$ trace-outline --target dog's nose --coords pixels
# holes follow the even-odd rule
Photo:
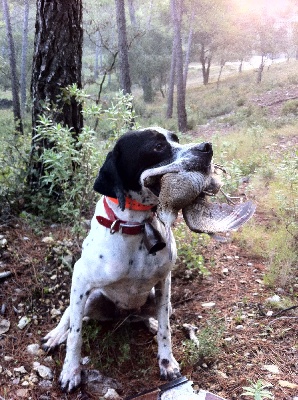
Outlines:
[[[196,145],[196,149],[200,151],[200,152],[204,152],[207,153],[212,152],[212,144],[208,142],[204,142],[202,143],[197,146]]]

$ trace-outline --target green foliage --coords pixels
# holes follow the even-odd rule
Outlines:
[[[210,237],[205,234],[198,234],[191,231],[189,229],[184,222],[179,222],[174,229],[174,233],[177,240],[177,244],[178,262],[180,263],[193,273],[203,275],[208,275],[209,273],[205,265],[203,256],[200,252],[205,245],[210,241]]]
[[[75,139],[70,128],[54,123],[51,118],[51,107],[45,103],[45,114],[40,117],[34,141],[39,147],[39,152],[31,153],[31,139],[29,135],[15,136],[13,129],[13,124],[5,123],[6,131],[2,131],[0,138],[3,151],[0,156],[0,204],[8,204],[1,208],[10,212],[13,207],[17,211],[23,209],[26,220],[32,212],[39,215],[39,219],[44,219],[60,221],[71,221],[75,231],[81,231],[81,217],[93,207],[96,195],[93,189],[93,184],[99,168],[103,162],[108,148],[126,131],[135,117],[132,107],[132,95],[124,96],[121,92],[116,95],[109,108],[104,110],[100,107],[89,105],[89,97],[82,91],[78,90],[76,84],[62,90],[61,96],[65,102],[74,97],[84,105],[84,114],[92,123],[96,117],[109,133],[108,141],[99,142],[94,131],[86,125]],[[40,163],[44,168],[44,172],[36,184],[36,190],[28,191],[27,181],[28,167],[35,164]],[[2,111],[2,122],[7,113]],[[44,148],[42,147],[45,142],[49,145]]]
[[[214,362],[219,353],[220,353],[225,326],[222,320],[215,316],[212,316],[208,321],[207,319],[205,326],[200,329],[196,335],[199,341],[199,346],[197,346],[195,342],[189,339],[182,342],[184,355],[183,356],[182,364],[187,365],[194,365],[204,363],[210,363]]]
[[[83,211],[87,211],[94,201],[93,181],[100,163],[103,161],[103,153],[95,145],[95,139],[94,132],[88,128],[84,128],[76,140],[72,135],[71,129],[64,127],[59,124],[55,124],[47,117],[41,115],[36,132],[35,139],[42,140],[47,140],[50,144],[49,148],[45,148],[38,159],[44,166],[44,173],[39,182],[39,190],[31,198],[31,206],[45,217],[51,219],[72,221],[80,223],[80,217]]]
[[[266,389],[269,385],[265,383],[262,380],[258,380],[258,381],[254,383],[250,380],[250,385],[242,388],[246,391],[241,394],[241,396],[249,396],[254,398],[254,400],[273,399],[274,399],[274,397],[270,392],[270,391]]]
[[[282,110],[282,114],[286,115],[291,114],[295,115],[296,117],[298,114],[298,100],[289,100],[283,105]]]
[[[92,360],[96,368],[106,373],[110,373],[112,369],[115,369],[115,363],[119,366],[127,362],[131,359],[130,338],[130,327],[126,324],[117,329],[106,332],[102,332],[102,327],[96,321],[92,321],[83,326],[83,342],[87,349],[88,354],[92,353],[92,348],[96,345],[98,351],[96,355],[96,360]]]
[[[133,124],[135,129],[139,128],[135,120],[136,117],[133,105],[133,96],[129,94],[124,95],[122,91],[117,92],[107,108],[104,108],[102,104],[88,104],[83,110],[84,118],[90,123],[96,119],[97,121],[97,126],[96,130],[100,132],[101,137],[108,140],[112,144],[130,128]]]
[[[24,202],[23,195],[26,183],[27,169],[30,150],[30,138],[26,136],[19,136],[15,134],[12,115],[6,111],[1,111],[0,118],[2,127],[0,134],[0,145],[1,149],[0,156],[0,203],[2,210],[2,216],[6,213],[17,212],[22,207]]]

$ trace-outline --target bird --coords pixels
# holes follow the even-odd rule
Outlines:
[[[157,209],[157,216],[165,226],[166,242],[168,245],[170,261],[173,257],[171,243],[171,228],[178,215],[178,211],[182,210],[182,214],[185,221],[190,230],[199,233],[207,233],[211,234],[219,232],[225,232],[237,229],[251,218],[255,211],[256,207],[254,203],[250,201],[238,204],[231,202],[231,204],[211,202],[209,198],[216,195],[221,190],[222,184],[218,174],[218,170],[223,168],[213,164],[210,173],[206,174],[196,171],[184,171],[167,173],[162,176],[160,180],[160,184],[159,203]]]
[[[248,201],[237,204],[217,203],[208,201],[205,195],[201,196],[198,196],[196,200],[185,207],[182,210],[183,217],[189,229],[195,232],[212,234],[220,232],[227,232],[236,230],[250,219],[253,215],[256,209],[256,205],[252,201]]]
[[[206,174],[196,171],[184,171],[167,173],[162,176],[160,180],[160,184],[159,203],[157,209],[157,216],[165,226],[166,236],[166,240],[169,250],[169,257],[172,261],[171,234],[171,228],[178,215],[179,210],[186,208],[190,204],[202,193],[205,191],[209,194],[216,194],[219,190],[221,186],[221,183],[216,176],[213,168],[211,173]]]

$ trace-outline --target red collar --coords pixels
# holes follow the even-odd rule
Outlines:
[[[97,221],[102,225],[109,229],[111,234],[119,231],[122,233],[132,235],[136,235],[144,232],[145,223],[131,222],[123,221],[117,218],[113,211],[109,206],[107,202],[105,195],[103,201],[104,206],[108,219],[102,216],[96,216]],[[110,201],[111,199],[115,204],[119,200],[108,197]],[[135,202],[138,204],[145,207],[149,207],[139,203]],[[153,208],[150,205],[150,208],[146,208],[146,210]],[[133,207],[129,209],[134,209]]]

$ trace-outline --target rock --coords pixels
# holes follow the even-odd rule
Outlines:
[[[21,397],[22,398],[27,398],[27,399],[29,398],[28,393],[29,395],[28,390],[29,389],[18,389],[16,392],[17,398]]]
[[[104,395],[107,393],[108,389],[120,389],[121,387],[120,383],[118,382],[114,379],[105,376],[98,371],[96,370],[84,370],[86,369],[82,370],[82,383],[85,384],[88,390],[95,393],[100,395]]]
[[[14,368],[14,372],[22,374],[24,374],[28,373],[25,368],[26,367],[22,366],[20,367]]]
[[[280,372],[278,366],[271,364],[273,365],[263,365],[263,369],[264,369],[270,372],[271,373],[275,374],[279,374]]]
[[[63,257],[62,258],[62,264],[66,266],[71,269],[72,269],[73,263],[73,256],[74,255],[70,254],[68,255],[67,255]]]
[[[46,366],[39,364],[41,363],[35,362],[33,364],[33,369],[37,372],[40,377],[46,380],[52,380],[53,378],[53,374],[50,368]]]
[[[244,330],[244,326],[242,325],[238,325],[234,328],[237,330]]]
[[[27,352],[32,355],[37,355],[39,354],[40,346],[39,344],[31,344],[27,346]]]
[[[110,400],[114,400],[121,399],[121,398],[115,390],[116,389],[109,388],[106,393],[103,397],[105,399]]]
[[[12,275],[11,271],[2,271],[4,272],[0,272],[0,279],[3,279],[8,277]]]
[[[44,237],[41,241],[44,243],[53,243],[54,241],[53,237],[49,236],[48,237]]]
[[[2,236],[4,235],[0,235],[3,237],[1,238],[0,239],[0,247],[4,248],[5,247],[7,243],[7,239]]]
[[[204,303],[201,303],[201,306],[205,308],[211,308],[215,306],[217,304],[214,302],[208,302]]]
[[[298,384],[293,383],[283,380],[279,380],[278,382],[280,386],[285,388],[296,389],[298,388]]]
[[[61,315],[61,311],[57,309],[53,308],[50,313],[51,313],[52,318],[53,317],[57,317],[55,316]]]
[[[281,297],[278,295],[274,295],[271,297],[267,298],[266,302],[267,301],[268,302],[277,303],[281,301]]]
[[[3,334],[7,332],[10,328],[10,321],[9,321],[5,319],[0,319],[0,334]]]
[[[17,323],[18,328],[22,330],[23,329],[30,323],[31,319],[26,316],[25,316],[20,319],[18,325]]]
[[[48,389],[52,387],[52,382],[49,380],[43,380],[39,382],[38,386],[43,388]]]

